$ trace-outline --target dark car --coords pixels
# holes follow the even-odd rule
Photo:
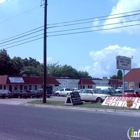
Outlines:
[[[140,90],[136,90],[136,91],[132,89],[126,89],[128,90],[124,90],[123,98],[124,97],[140,97]]]
[[[38,90],[32,90],[28,91],[28,92],[30,96],[30,98],[38,98],[42,97],[42,93]]]
[[[51,88],[46,88],[46,95],[49,99],[53,94],[53,92]],[[38,89],[38,90],[42,95],[43,97],[43,89]]]
[[[13,96],[16,98],[26,98],[30,97],[30,95],[27,91],[21,90],[14,90],[13,92]]]
[[[0,90],[0,98],[12,98],[13,97],[13,93],[8,90]]]

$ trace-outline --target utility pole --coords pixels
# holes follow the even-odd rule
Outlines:
[[[44,12],[44,48],[43,52],[44,56],[44,75],[43,82],[44,80],[43,85],[43,103],[46,103],[46,94],[47,80],[47,0],[43,0],[45,1]]]

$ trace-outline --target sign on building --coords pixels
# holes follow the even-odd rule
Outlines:
[[[130,70],[131,68],[131,58],[123,56],[117,56],[116,59],[116,63],[117,69],[126,70]]]
[[[10,82],[13,83],[24,83],[24,81],[22,77],[9,77]]]

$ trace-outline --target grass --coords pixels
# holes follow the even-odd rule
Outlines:
[[[88,108],[94,108],[103,109],[107,109],[122,110],[135,110],[140,111],[140,109],[131,109],[123,107],[119,107],[109,106],[105,106],[100,104],[94,103],[86,103],[88,102],[81,104],[83,105],[72,105],[74,106],[65,105],[64,101],[47,101],[46,105],[61,106],[64,106],[69,108],[70,107],[79,107],[83,108],[81,107]],[[27,102],[30,104],[35,104],[44,105],[46,104],[43,104],[41,100],[34,100],[36,101]]]

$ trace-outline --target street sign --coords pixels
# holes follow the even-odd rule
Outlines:
[[[124,70],[130,70],[131,68],[131,58],[123,56],[117,56],[116,59],[116,65],[117,69]]]
[[[68,94],[65,102],[65,105],[80,105],[84,103],[81,101],[81,96],[80,98],[79,92],[72,92]]]

